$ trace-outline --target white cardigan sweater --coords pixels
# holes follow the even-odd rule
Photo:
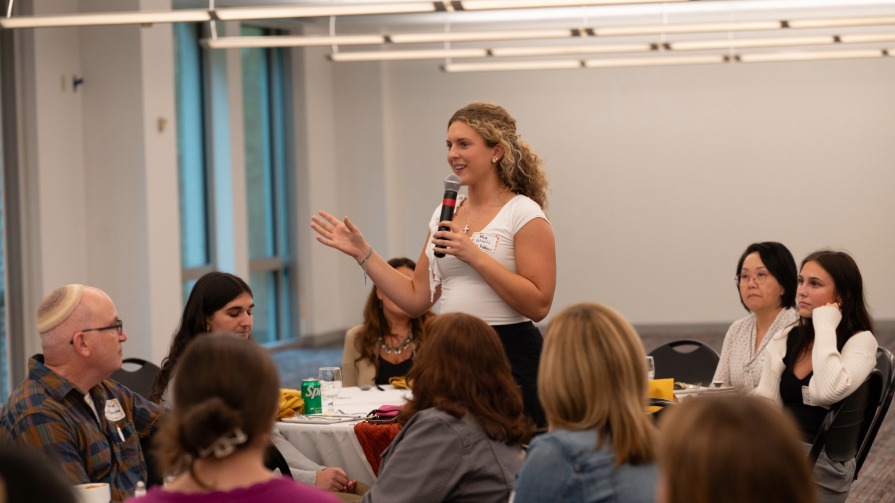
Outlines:
[[[876,365],[877,340],[869,331],[859,332],[848,339],[841,352],[837,351],[836,328],[841,320],[841,312],[835,306],[828,305],[814,308],[811,319],[815,330],[815,338],[812,354],[813,375],[810,380],[805,404],[827,408],[851,394],[861,385]],[[774,335],[767,347],[764,370],[754,394],[770,398],[781,404],[780,391],[780,380],[785,367],[783,360],[787,349],[787,338],[791,329],[787,329]]]

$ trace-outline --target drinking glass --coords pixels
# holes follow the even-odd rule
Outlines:
[[[655,377],[655,364],[654,359],[651,355],[646,357],[647,364],[648,378],[649,380],[653,380]]]
[[[326,413],[331,414],[335,414],[334,403],[334,399],[340,394],[342,387],[342,377],[340,367],[321,367],[318,373],[318,377],[321,383],[321,388],[322,396],[326,402]]]

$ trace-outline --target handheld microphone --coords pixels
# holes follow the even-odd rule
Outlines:
[[[453,218],[458,192],[461,186],[459,177],[453,174],[451,174],[444,179],[444,194],[440,217],[440,221],[451,221]],[[445,257],[444,253],[437,251],[439,249],[444,249],[444,247],[436,246],[434,256],[440,258]],[[439,231],[449,230],[447,226],[438,226]]]

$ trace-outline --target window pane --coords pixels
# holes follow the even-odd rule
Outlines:
[[[260,343],[264,343],[276,341],[276,327],[278,322],[277,311],[277,289],[276,272],[264,272],[262,273],[251,273],[250,278],[250,286],[254,295],[255,308],[254,315],[253,338]]]
[[[186,269],[210,264],[207,200],[206,168],[204,146],[204,111],[203,107],[202,54],[198,44],[200,24],[176,23],[174,27],[175,41],[175,67],[179,177],[182,267]]]
[[[244,108],[245,155],[247,184],[249,253],[250,260],[270,257],[276,254],[274,227],[274,206],[276,202],[273,192],[273,168],[271,144],[271,71],[269,59],[270,50],[260,48],[242,49]],[[266,31],[259,28],[243,26],[242,31],[243,36],[258,36]]]

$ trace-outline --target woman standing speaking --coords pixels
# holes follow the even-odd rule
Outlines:
[[[555,237],[545,214],[547,181],[539,158],[519,136],[514,119],[503,107],[486,103],[472,103],[455,112],[447,124],[447,160],[453,172],[467,188],[467,196],[459,196],[453,220],[440,222],[441,206],[435,208],[418,266],[410,279],[390,266],[364,238],[361,232],[347,217],[341,220],[322,210],[312,218],[311,227],[318,233],[317,240],[354,258],[381,291],[411,316],[422,314],[441,299],[441,312],[465,312],[483,319],[498,332],[511,365],[513,376],[521,388],[526,413],[539,426],[546,424],[537,396],[537,371],[542,343],[541,334],[533,322],[546,318],[553,301],[556,279]],[[436,245],[444,255],[441,259],[434,256]]]

